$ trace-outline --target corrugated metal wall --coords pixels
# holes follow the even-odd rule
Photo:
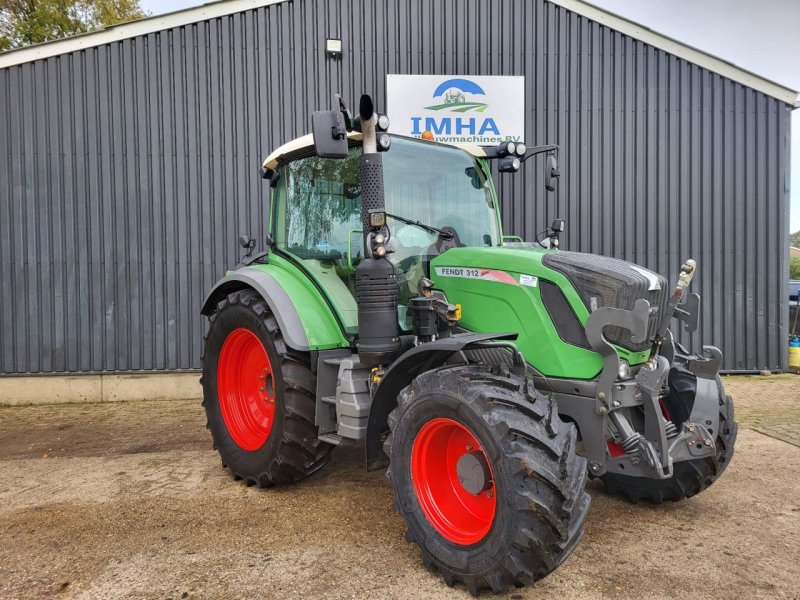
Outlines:
[[[527,162],[524,173],[499,177],[507,232],[531,237],[557,215],[568,219],[564,248],[622,256],[674,278],[682,259],[695,256],[701,268],[694,287],[705,298],[701,331],[693,338],[722,347],[727,369],[781,368],[787,365],[785,289],[788,199],[789,109],[784,104],[542,0],[291,0],[284,3],[0,70],[0,143],[5,150],[0,165],[0,373],[76,372],[187,369],[199,367],[203,322],[198,310],[207,290],[241,253],[235,238],[244,231],[264,237],[267,187],[256,174],[261,160],[273,147],[307,131],[310,110],[328,106],[335,90],[354,100],[363,91],[373,91],[379,107],[385,105],[385,73],[526,75],[527,142],[561,144],[562,185],[556,195],[543,192],[541,163]],[[344,54],[340,60],[323,55],[326,36],[342,37]]]

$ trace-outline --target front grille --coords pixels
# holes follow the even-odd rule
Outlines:
[[[602,256],[573,252],[560,251],[546,254],[542,262],[550,268],[563,273],[572,283],[590,312],[604,306],[632,310],[636,301],[640,298],[647,299],[651,306],[651,315],[648,328],[648,340],[641,344],[635,344],[631,341],[629,332],[617,327],[609,327],[605,329],[605,336],[610,342],[634,351],[642,351],[650,346],[649,340],[655,335],[662,312],[665,308],[668,297],[667,280],[661,276],[621,260]],[[651,290],[654,285],[659,288]]]

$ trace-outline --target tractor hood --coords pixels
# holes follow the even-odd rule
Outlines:
[[[650,338],[657,328],[658,316],[668,300],[669,287],[665,278],[646,269],[621,260],[595,255],[538,248],[493,247],[489,248],[454,248],[433,259],[430,265],[430,277],[447,296],[450,302],[462,304],[464,316],[461,323],[468,329],[476,331],[517,331],[520,335],[518,345],[530,362],[551,376],[568,376],[577,364],[584,365],[584,378],[592,378],[603,365],[586,340],[584,327],[592,311],[604,306],[632,310],[637,299],[644,298],[651,304]],[[605,333],[607,339],[618,347],[620,356],[632,364],[643,362],[649,353],[650,343],[634,344],[626,331],[609,326]]]
[[[633,311],[635,301],[641,298],[648,300],[651,307],[650,327],[648,333],[648,340],[641,344],[634,344],[622,329],[610,326],[606,332],[606,338],[613,343],[637,351],[644,350],[650,346],[649,340],[655,335],[661,312],[664,308],[667,300],[668,284],[665,278],[653,272],[628,262],[604,256],[573,252],[546,252],[542,257],[542,264],[565,275],[576,289],[590,312],[604,306]]]

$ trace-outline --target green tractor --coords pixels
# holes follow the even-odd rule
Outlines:
[[[388,118],[375,112],[370,97],[363,96],[355,119],[340,100],[337,109],[312,114],[313,133],[282,146],[264,161],[264,176],[272,188],[266,250],[255,253],[255,240],[246,235],[239,239],[247,254],[210,292],[201,311],[209,320],[203,362],[204,404],[215,447],[236,480],[263,487],[296,482],[324,467],[335,445],[363,439],[368,470],[386,468],[396,507],[407,523],[407,539],[419,545],[425,565],[436,567],[450,586],[461,581],[471,593],[527,584],[547,575],[567,558],[581,538],[590,500],[584,489],[587,477],[600,478],[609,492],[656,503],[685,499],[711,486],[731,461],[737,431],[731,398],[725,394],[718,375],[722,353],[711,345],[693,355],[674,340],[668,325],[675,319],[688,330],[696,329],[700,297],[686,291],[697,265],[688,259],[673,289],[662,276],[621,260],[557,249],[563,221],[556,220],[537,243],[504,236],[489,162],[497,159],[500,172],[516,172],[525,159],[545,152],[547,189],[554,189],[558,171],[554,146],[531,148],[508,142],[495,147],[458,147],[387,134]]]

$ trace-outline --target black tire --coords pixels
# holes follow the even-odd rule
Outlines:
[[[676,463],[673,469],[673,475],[670,479],[659,480],[608,473],[601,477],[608,492],[625,496],[633,502],[646,501],[656,504],[660,504],[666,501],[679,501],[696,495],[706,489],[718,479],[730,463],[733,457],[735,443],[738,432],[738,426],[734,418],[734,408],[731,396],[725,393],[721,382],[717,376],[720,412],[719,419],[719,429],[716,441],[717,454],[713,457]]]
[[[209,331],[205,338],[202,381],[204,393],[203,405],[207,416],[207,428],[211,431],[214,447],[221,455],[223,468],[229,468],[235,480],[243,480],[247,485],[270,486],[298,481],[320,469],[328,461],[332,445],[319,441],[315,421],[316,376],[310,371],[308,355],[292,351],[286,346],[275,318],[262,298],[253,290],[242,290],[230,294],[219,303],[215,312],[210,316]],[[223,344],[231,333],[242,328],[251,331],[264,346],[271,366],[275,405],[271,430],[262,446],[252,450],[245,450],[234,440],[223,418],[218,391],[217,369]]]
[[[443,368],[421,374],[399,394],[397,407],[389,416],[390,434],[383,447],[390,460],[387,476],[394,490],[394,507],[407,521],[406,539],[420,547],[424,564],[439,570],[449,586],[461,581],[474,596],[487,587],[498,593],[514,586],[528,584],[547,575],[567,558],[583,535],[583,525],[591,500],[584,490],[586,478],[586,460],[575,455],[576,429],[559,418],[555,401],[539,393],[523,379],[500,373],[492,367],[467,365]],[[442,418],[450,419],[467,428],[482,447],[493,476],[496,504],[490,528],[483,538],[470,545],[455,544],[437,530],[421,507],[412,477],[411,452],[418,434],[425,425]]]

